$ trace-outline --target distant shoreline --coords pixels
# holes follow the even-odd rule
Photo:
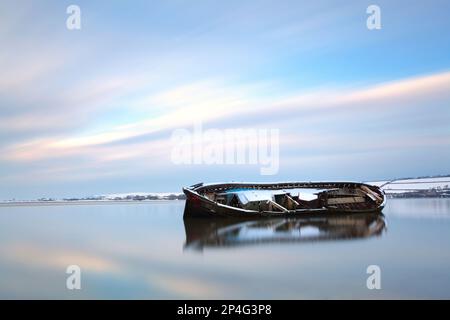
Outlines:
[[[165,202],[181,202],[186,200],[173,199],[175,200],[163,199],[158,200],[85,200],[63,201],[56,200],[54,201],[0,201],[0,207],[15,207],[22,206],[20,207],[31,206],[52,206],[75,205],[97,205],[120,204],[143,204]]]
[[[173,202],[184,202],[185,200],[176,199],[172,200],[164,199],[158,200],[85,200],[63,201],[12,201],[4,202],[0,201],[0,207],[15,207],[48,206],[64,206],[77,205],[75,206],[84,205],[113,205],[122,204],[126,205],[135,204],[139,204],[143,205],[148,204],[162,203]],[[389,197],[388,195],[389,201],[395,200],[399,200],[436,199],[450,199],[446,197]]]

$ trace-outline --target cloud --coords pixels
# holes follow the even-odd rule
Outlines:
[[[193,130],[193,125],[201,119],[204,129],[220,127],[225,128],[282,128],[280,135],[282,165],[292,166],[296,161],[312,165],[317,157],[345,155],[352,156],[367,152],[390,152],[429,147],[448,148],[449,140],[439,132],[435,122],[433,131],[416,131],[411,133],[411,128],[390,123],[393,114],[403,114],[402,121],[412,116],[427,112],[427,103],[437,98],[442,102],[450,100],[447,89],[450,85],[450,72],[444,72],[431,75],[421,76],[374,85],[369,87],[341,90],[334,88],[281,97],[261,98],[260,90],[264,90],[264,85],[243,86],[236,88],[224,85],[216,81],[204,81],[179,86],[135,101],[137,106],[153,110],[153,106],[161,106],[158,114],[141,120],[114,126],[102,132],[82,135],[64,133],[15,143],[1,149],[0,160],[14,165],[21,170],[4,173],[2,181],[26,181],[30,178],[49,181],[83,181],[124,176],[133,177],[145,172],[154,172],[156,168],[167,171],[171,166],[170,158],[172,150],[171,132],[178,127]],[[123,88],[112,81],[91,90],[92,94],[85,94],[96,99],[113,99],[116,89],[127,91],[128,85]],[[375,119],[378,126],[386,122],[386,130],[368,131]],[[32,116],[13,123],[17,127],[33,121]],[[338,121],[345,121],[340,125],[333,129]],[[354,123],[347,127],[346,122]]]
[[[223,120],[233,127],[233,120],[240,117],[246,117],[246,126],[252,127],[255,123],[251,116],[260,114],[269,115],[271,122],[275,121],[279,112],[283,117],[289,110],[290,118],[305,117],[300,111],[310,111],[312,116],[321,113],[323,109],[335,109],[339,113],[352,112],[345,109],[357,107],[364,111],[367,104],[377,102],[383,102],[377,106],[377,112],[382,112],[383,108],[391,107],[391,100],[404,103],[398,104],[394,108],[410,108],[408,102],[420,99],[431,100],[437,94],[447,94],[447,89],[450,85],[450,72],[446,72],[385,83],[366,88],[340,91],[334,88],[292,96],[287,98],[264,102],[258,97],[258,93],[240,88],[222,87],[214,83],[206,82],[181,86],[145,99],[150,108],[155,105],[161,107],[161,114],[131,123],[118,125],[104,132],[78,136],[70,136],[40,141],[31,141],[16,145],[3,154],[20,154],[19,149],[30,153],[29,157],[18,157],[33,160],[33,150],[42,148],[48,156],[57,156],[78,148],[102,145],[181,127],[190,127],[196,123],[201,122],[205,125],[212,121]],[[115,90],[115,85],[92,89],[93,93],[88,95],[95,99]],[[27,117],[22,120],[26,123],[34,122],[32,117]],[[21,121],[17,121],[15,126],[21,126]]]
[[[447,89],[450,84],[450,72],[443,72],[430,75],[418,76],[374,85],[364,88],[355,88],[351,89],[341,88],[329,88],[310,92],[296,96],[295,95],[277,103],[272,107],[282,108],[303,109],[335,108],[337,107],[342,108],[358,106],[364,108],[365,104],[384,101],[386,103],[378,105],[381,109],[389,105],[389,100],[399,99],[404,102],[413,101],[418,98],[427,99],[433,99],[437,93],[444,94],[448,97],[448,91]],[[408,108],[409,104],[405,103],[398,106]]]
[[[401,98],[405,100],[414,100],[416,97],[433,98],[436,93],[448,93],[448,89],[450,85],[450,72],[443,72],[435,74],[423,76],[419,76],[390,82],[354,92],[345,95],[340,103],[356,103],[360,102],[385,100],[386,99]]]

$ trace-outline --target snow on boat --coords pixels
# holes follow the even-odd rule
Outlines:
[[[308,214],[335,213],[374,213],[381,212],[386,202],[385,194],[379,187],[357,182],[304,182],[282,183],[234,183],[198,184],[182,189],[186,196],[185,217],[229,216],[240,217],[288,216]]]

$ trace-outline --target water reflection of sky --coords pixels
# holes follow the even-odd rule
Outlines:
[[[329,241],[267,243],[249,246],[211,247],[200,252],[185,249],[186,232],[182,217],[184,202],[170,202],[146,204],[84,205],[20,207],[0,207],[0,298],[309,298],[450,298],[450,199],[421,200],[391,200],[384,211],[389,229],[380,236],[349,239],[345,241]],[[71,264],[78,264],[82,269],[82,291],[68,291],[65,287],[66,277],[65,268]],[[382,272],[382,291],[366,290],[366,267],[371,264],[380,265]]]

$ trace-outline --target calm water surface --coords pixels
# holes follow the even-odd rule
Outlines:
[[[390,199],[383,216],[348,216],[328,218],[274,219],[261,221],[207,220],[183,220],[184,201],[119,204],[24,206],[0,206],[0,298],[56,298],[71,299],[90,298],[113,299],[232,298],[273,299],[330,298],[450,298],[450,199],[432,199],[394,200]],[[66,290],[66,267],[73,264],[81,266],[81,290]],[[381,290],[368,290],[366,286],[366,267],[374,264],[381,267]]]

